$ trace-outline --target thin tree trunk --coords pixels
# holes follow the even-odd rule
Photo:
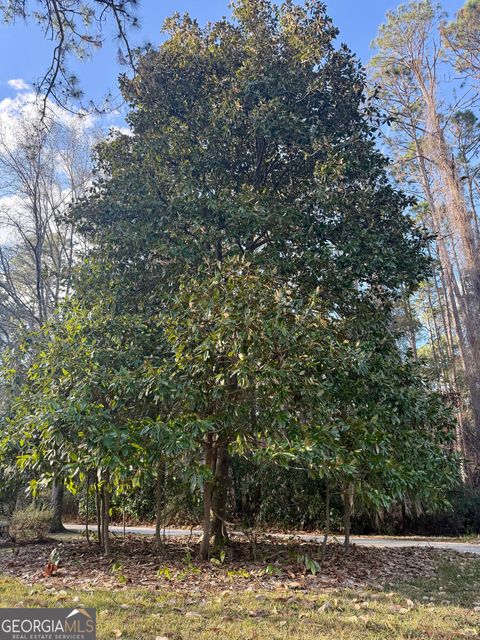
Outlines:
[[[160,550],[163,546],[163,542],[161,534],[164,510],[165,480],[165,463],[162,457],[157,461],[156,480],[156,523],[155,538],[157,550]]]
[[[66,531],[66,530],[62,523],[64,488],[64,483],[63,478],[57,477],[53,480],[51,495],[51,506],[53,514],[52,518],[51,531],[53,533],[61,533]]]
[[[436,343],[434,335],[431,324],[430,318],[427,318],[427,326],[432,352],[433,360],[437,371],[437,375],[441,374],[441,370],[440,363],[437,353]]]
[[[208,478],[204,484],[203,509],[203,534],[200,546],[200,558],[204,560],[209,560],[210,554],[211,519],[211,514],[213,490],[213,478]],[[207,470],[212,472],[214,467],[214,449],[213,438],[211,434],[209,434],[205,443],[205,459]]]
[[[411,307],[410,300],[406,292],[403,297],[404,305],[404,310],[407,320],[408,327],[411,347],[413,356],[415,360],[418,360],[418,357],[416,341],[416,334],[413,317],[413,313]]]
[[[216,460],[214,486],[212,501],[213,521],[212,525],[213,545],[216,550],[221,550],[228,542],[228,534],[226,524],[226,509],[228,493],[229,459],[227,442],[221,442],[218,446]]]
[[[353,483],[349,483],[345,489],[343,493],[344,515],[344,543],[345,549],[349,549],[350,545],[351,516],[353,504],[353,497],[354,487]]]
[[[95,481],[95,503],[96,511],[97,529],[98,543],[101,548],[102,546],[103,511],[102,502],[100,491],[98,484],[98,478]]]
[[[102,545],[102,549],[104,549],[105,543],[105,493],[102,485],[100,492],[101,515],[101,533]]]
[[[85,527],[87,544],[90,546],[90,541],[89,518],[89,501],[90,479],[90,472],[88,471],[86,475],[86,496],[85,513]]]
[[[437,298],[440,311],[443,328],[443,332],[445,336],[447,355],[447,368],[451,370],[455,366],[454,357],[454,348],[451,331],[451,325],[449,324],[448,311],[448,306],[446,309],[445,298],[446,298],[444,289],[439,287],[437,275],[437,271],[434,267],[433,272],[433,279]]]
[[[330,485],[328,480],[326,481],[325,502],[325,524],[324,535],[322,543],[321,553],[322,561],[324,560],[326,553],[327,546],[330,529]]]
[[[436,348],[438,356],[439,380],[441,382],[443,377],[444,385],[448,379],[447,366],[447,360],[445,357],[436,315],[436,311],[432,297],[429,284],[427,286],[427,296],[433,327],[433,335],[437,346]]]
[[[471,217],[475,232],[475,240],[478,246],[480,239],[480,231],[479,222],[476,210],[476,205],[474,193],[473,188],[474,181],[470,178],[468,178],[468,188],[469,198],[471,210]]]
[[[111,547],[109,534],[110,516],[110,500],[109,477],[109,473],[105,472],[104,482],[102,486],[103,502],[103,520],[104,524],[103,529],[103,535],[104,551],[106,556],[111,556]]]
[[[126,535],[126,514],[125,499],[125,495],[123,495],[123,502],[122,515],[123,533],[123,537],[125,541]]]
[[[441,300],[443,294],[443,302],[441,306],[445,333],[447,340],[447,345],[449,352],[451,380],[452,388],[458,399],[456,433],[456,440],[457,450],[462,458],[460,465],[460,469],[462,481],[465,482],[470,478],[466,470],[464,460],[466,456],[465,429],[465,425],[459,381],[458,380],[457,365],[455,355],[455,347],[453,334],[451,312],[443,271],[441,269],[440,274],[440,288],[438,285],[436,274],[434,274],[439,300]]]

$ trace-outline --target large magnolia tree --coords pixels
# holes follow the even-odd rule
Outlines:
[[[82,358],[75,374],[57,348],[44,350],[47,393],[30,394],[27,387],[12,422],[13,432],[31,412],[45,412],[32,424],[49,426],[51,404],[32,407],[28,397],[46,397],[57,390],[48,371],[65,369],[69,381],[55,416],[85,411],[108,430],[128,430],[127,454],[131,446],[139,453],[128,461],[103,449],[94,465],[104,469],[109,460],[105,486],[113,479],[112,459],[126,470],[144,462],[187,460],[203,485],[205,534],[201,556],[209,557],[209,528],[217,545],[225,544],[231,456],[254,452],[287,465],[292,459],[320,477],[328,477],[343,490],[348,522],[353,496],[363,492],[376,505],[399,497],[419,484],[411,470],[428,462],[413,452],[423,451],[438,473],[435,479],[424,477],[425,496],[448,484],[453,476],[445,447],[450,427],[437,398],[430,395],[416,374],[404,369],[390,327],[390,308],[400,291],[415,289],[427,268],[426,239],[404,212],[409,200],[389,183],[385,158],[375,149],[376,114],[365,99],[365,78],[357,60],[346,48],[335,49],[336,31],[320,2],[275,5],[265,0],[242,0],[233,6],[233,16],[202,28],[191,17],[175,15],[165,23],[166,42],[136,55],[137,76],[120,84],[130,106],[131,135],[116,135],[98,147],[98,174],[91,194],[75,208],[76,221],[93,249],[77,283],[77,309],[69,312],[88,326],[92,309],[100,307],[104,334],[113,358],[104,359],[92,390],[92,357],[82,372]],[[126,318],[149,328],[139,353],[124,347],[135,342],[137,333],[121,326]],[[417,407],[433,404],[416,418],[406,410],[408,398],[418,395]],[[24,464],[36,458],[27,438]],[[119,441],[113,434],[101,443]],[[402,461],[393,448],[401,445]]]

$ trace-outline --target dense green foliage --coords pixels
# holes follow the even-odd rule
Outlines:
[[[401,291],[414,290],[427,271],[426,239],[404,211],[410,201],[389,183],[385,160],[375,147],[377,116],[366,100],[364,73],[349,50],[333,48],[336,33],[321,3],[271,5],[267,0],[243,0],[234,5],[233,17],[201,28],[192,18],[175,16],[166,23],[167,40],[157,49],[138,53],[136,78],[120,83],[130,109],[131,135],[115,135],[98,147],[98,173],[90,195],[73,212],[91,248],[77,278],[76,293],[41,330],[10,357],[25,368],[23,384],[10,403],[6,447],[18,446],[20,467],[32,475],[32,486],[63,477],[73,491],[87,486],[96,493],[106,552],[112,490],[119,498],[144,483],[155,484],[158,523],[165,517],[169,486],[177,482],[184,494],[202,495],[204,536],[200,555],[208,557],[211,532],[217,545],[226,544],[233,470],[250,460],[260,470],[299,468],[343,497],[348,532],[352,503],[379,510],[404,499],[433,508],[444,503],[447,490],[456,483],[456,459],[451,452],[452,420],[440,397],[431,390],[417,364],[400,354],[391,317],[393,304]],[[7,364],[8,377],[17,385],[19,366]]]

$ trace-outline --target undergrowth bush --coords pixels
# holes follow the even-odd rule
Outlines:
[[[9,526],[9,534],[16,542],[27,543],[41,541],[47,538],[51,528],[53,512],[50,508],[38,508],[33,505],[29,505],[23,509],[17,510],[12,515]]]

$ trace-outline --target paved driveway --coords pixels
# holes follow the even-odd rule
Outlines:
[[[351,537],[351,542],[359,546],[386,547],[392,548],[399,547],[422,547],[472,553],[480,555],[480,544],[474,544],[455,542],[449,542],[433,540],[406,538],[384,538],[363,536],[359,537]],[[151,527],[126,527],[126,533],[142,535],[155,535],[155,529]],[[165,529],[165,535],[169,537],[176,537],[185,536],[190,534],[190,529]],[[323,536],[318,536],[306,534],[299,534],[297,537],[307,541],[321,542]],[[66,528],[72,531],[76,531],[81,532],[85,531],[85,526],[80,524],[65,524]],[[123,527],[117,526],[111,526],[110,531],[117,534],[123,534]],[[291,536],[284,534],[271,534],[275,537],[282,538],[287,538]],[[202,531],[198,529],[193,529],[193,536],[200,536]],[[338,536],[334,538],[343,543],[343,536]]]

